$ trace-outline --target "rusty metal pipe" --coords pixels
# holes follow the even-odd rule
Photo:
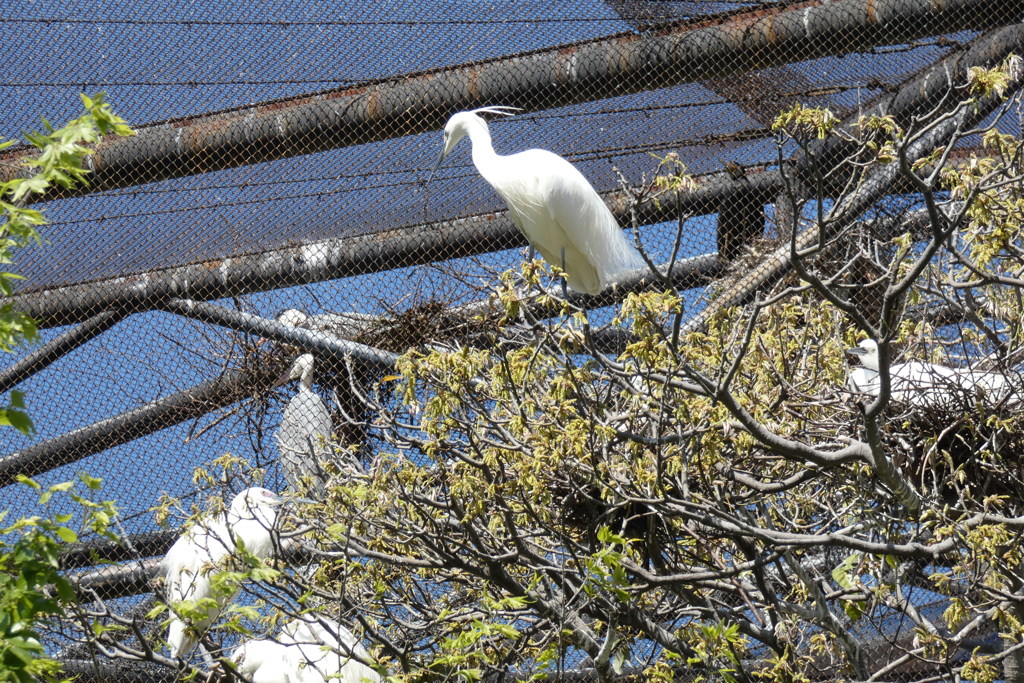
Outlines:
[[[281,373],[282,367],[264,366],[247,371],[229,370],[221,377],[204,382],[187,390],[162,398],[140,407],[34,445],[0,458],[0,488],[16,481],[17,475],[34,476],[128,442],[154,432],[206,414],[255,393],[268,390]]]
[[[414,225],[387,231],[335,239],[121,277],[18,294],[7,300],[33,318],[41,329],[80,322],[100,311],[116,307],[135,312],[150,310],[172,298],[211,300],[330,280],[526,246],[526,239],[504,211],[445,221]],[[736,182],[723,173],[701,178],[697,189],[666,202],[647,201],[636,208],[636,217],[642,226],[676,219],[677,211],[697,215],[716,213],[722,202],[755,195],[765,200],[782,187],[778,170],[748,169],[747,178]],[[618,191],[604,194],[605,201],[621,223],[630,222],[629,197]]]
[[[127,312],[120,310],[111,310],[102,312],[86,320],[80,325],[61,334],[46,344],[33,351],[17,362],[0,373],[0,394],[5,393],[29,377],[47,367],[54,362],[112,327],[127,316]]]
[[[1024,8],[1023,0],[946,0],[940,4],[930,0],[812,0],[784,6],[708,17],[701,21],[643,35],[628,33],[511,56],[424,72],[142,127],[135,137],[104,140],[88,160],[92,167],[89,186],[74,190],[79,194],[192,175],[440,129],[452,112],[495,104],[514,105],[531,112],[703,80],[794,62],[854,52],[878,45],[899,44],[934,35],[993,27],[1019,20]],[[23,171],[16,159],[32,150],[22,148],[0,155],[0,182]],[[36,195],[35,201],[50,199],[57,194]]]

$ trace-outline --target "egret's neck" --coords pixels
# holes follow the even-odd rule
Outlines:
[[[300,390],[305,391],[312,391],[313,383],[313,369],[311,365],[307,365],[302,370],[300,378]]]
[[[494,162],[498,156],[493,148],[492,141],[487,124],[482,119],[474,118],[466,128],[467,133],[472,145],[472,157],[474,164],[485,179],[490,180],[489,176],[495,167]]]

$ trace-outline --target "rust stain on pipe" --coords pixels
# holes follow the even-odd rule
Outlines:
[[[466,90],[467,94],[471,99],[476,100],[481,99],[480,81],[481,69],[477,68],[472,68],[467,70],[466,79]]]
[[[876,0],[867,0],[866,5],[866,13],[868,22],[873,25],[877,25],[879,22],[877,14]]]
[[[509,100],[532,111],[707,78],[802,59],[842,53],[889,40],[901,42],[934,32],[978,28],[996,21],[1010,21],[1018,3],[993,3],[993,12],[978,12],[982,0],[917,0],[909,4],[908,19],[889,39],[876,33],[887,12],[904,6],[887,0],[814,0],[784,6],[727,12],[645,34],[621,33],[564,46],[409,74],[351,86],[230,109],[190,118],[173,119],[141,128],[139,137],[101,141],[96,147],[96,187],[110,189],[319,151],[435,129],[447,111]],[[853,31],[854,43],[809,34],[796,28],[816,24],[807,20],[834,9],[837,30]],[[0,179],[25,171],[2,166],[32,152],[32,148],[17,148],[0,156]],[[295,118],[318,123],[285,128],[279,116],[293,113]],[[348,99],[348,105],[340,115],[323,102]],[[312,128],[323,133],[314,141],[303,134]],[[569,88],[551,88],[552,82],[569,84]],[[629,74],[628,83],[614,76]],[[176,135],[185,144],[171,144]]]

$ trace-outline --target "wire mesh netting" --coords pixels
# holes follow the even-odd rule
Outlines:
[[[483,169],[482,137],[460,143],[435,167],[447,138],[440,132],[455,112],[499,106],[517,109],[483,116],[499,155],[535,148],[554,151],[580,170],[651,265],[674,264],[663,280],[680,294],[688,325],[699,325],[706,311],[749,300],[751,277],[777,281],[788,267],[772,260],[787,234],[786,170],[807,168],[801,147],[772,128],[778,114],[797,105],[826,108],[847,124],[867,112],[890,114],[902,123],[946,105],[944,95],[971,65],[992,67],[1020,48],[1020,2],[910,0],[777,2],[432,0],[395,3],[219,0],[200,4],[36,2],[0,10],[6,53],[0,128],[6,139],[79,114],[79,93],[101,92],[137,135],[103,140],[89,160],[90,184],[41,196],[45,242],[18,249],[16,270],[24,278],[10,302],[39,321],[39,343],[6,356],[0,389],[25,391],[35,433],[4,432],[0,470],[4,506],[16,516],[33,512],[38,494],[14,482],[25,474],[48,486],[87,472],[103,480],[102,496],[118,501],[118,531],[135,542],[105,548],[110,565],[80,549],[64,566],[117,613],[143,615],[151,606],[156,563],[179,535],[184,512],[163,521],[155,509],[169,497],[199,508],[230,497],[255,480],[271,491],[326,497],[338,467],[367,473],[391,445],[375,427],[363,392],[391,406],[398,356],[412,350],[479,348],[494,343],[494,289],[542,287],[583,307],[600,338],[624,298],[653,280],[648,265],[599,276],[595,291],[576,285],[572,253],[534,244],[549,266],[566,266],[570,287],[549,276],[531,286],[520,271],[533,252],[520,228],[530,219]],[[176,676],[174,654],[202,666],[202,653],[172,643],[167,657],[163,616],[124,636],[156,648],[138,664],[103,651],[82,673],[134,680]],[[343,587],[331,609],[393,667],[427,640],[389,641],[419,614],[412,607],[360,622]],[[517,677],[537,670],[599,679],[585,645],[575,641],[554,659],[528,658],[505,667]],[[74,668],[94,655],[73,623],[44,632],[46,650]],[[249,586],[239,600],[262,614],[297,597],[282,587]],[[905,188],[887,187],[872,204],[873,220],[921,205]],[[656,176],[683,167],[693,184],[661,201],[649,197]],[[642,637],[628,659],[636,671],[656,660],[662,646]],[[31,147],[0,151],[3,178],[18,176]],[[430,587],[429,572],[421,568],[423,589],[456,605],[458,585]],[[204,644],[232,652],[241,639],[226,629]],[[222,475],[228,454],[260,475]],[[318,565],[307,556],[298,575],[312,577]],[[999,129],[1017,135],[1019,124],[1008,116]],[[966,155],[978,141],[966,138],[953,156]],[[819,163],[848,152],[824,147]],[[512,621],[526,633],[538,623]],[[346,455],[328,457],[329,442]],[[295,359],[312,353],[310,368]],[[975,126],[992,111],[976,111]]]

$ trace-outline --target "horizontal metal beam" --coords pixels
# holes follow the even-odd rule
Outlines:
[[[951,85],[964,83],[971,66],[994,67],[1010,55],[1024,53],[1024,25],[1016,24],[976,38],[966,51],[950,55],[906,82],[893,94],[885,97],[864,111],[859,111],[842,123],[844,127],[853,127],[861,116],[880,113],[891,114],[901,121],[942,100],[946,111],[957,105],[960,98],[950,92]],[[747,303],[760,291],[779,281],[792,267],[790,243],[786,242],[764,258],[759,266],[722,289],[706,308],[685,323],[684,331],[701,330],[721,309]],[[854,221],[886,195],[890,194],[899,183],[898,162],[893,162],[873,169],[855,191],[843,198],[837,210],[841,210],[828,229],[834,234]],[[937,146],[947,144],[958,123],[968,129],[982,121],[1000,105],[999,98],[987,98],[960,121],[947,120],[914,144],[910,161],[925,157]],[[797,155],[792,165],[793,176],[813,176],[815,166],[821,172],[831,170],[841,157],[846,144],[837,136],[831,136],[806,154]],[[795,238],[795,249],[800,251],[814,246],[822,236],[817,226],[811,226]],[[1019,77],[1008,86],[1007,95],[1016,92],[1023,84]]]
[[[390,270],[525,246],[526,240],[505,210],[479,215],[318,242],[108,279],[21,293],[1,301],[29,314],[41,329],[80,322],[103,310],[118,308],[135,312],[152,310],[171,298],[212,300]],[[619,191],[604,194],[605,201],[621,223],[630,224],[634,215],[641,226],[675,219],[679,213],[700,215],[717,212],[723,202],[755,196],[766,201],[782,187],[779,171],[749,167],[746,178],[736,181],[723,173],[699,177],[696,189],[662,201],[647,200],[631,211],[629,194]]]
[[[94,592],[102,599],[106,600],[153,592],[153,580],[157,577],[162,557],[154,557],[141,560],[134,559],[123,563],[100,567],[89,571],[67,575],[74,587],[80,591],[86,590]],[[301,565],[316,561],[307,550],[294,541],[285,541],[277,551],[277,557],[294,565]],[[172,544],[181,531],[168,531]]]
[[[267,391],[284,370],[283,364],[257,366],[246,370],[228,370],[222,376],[118,415],[25,448],[17,452],[0,458],[0,488],[13,483],[19,474],[34,476],[128,442],[154,432],[201,416],[254,394]]]
[[[108,330],[128,315],[123,310],[113,310],[100,313],[86,320],[76,327],[64,332],[46,344],[33,351],[17,362],[0,373],[0,394],[8,391],[26,379],[97,336]]]
[[[87,572],[80,573],[69,577],[74,587],[79,591],[91,591],[104,600],[153,592],[152,580],[157,576],[162,558],[151,558],[143,560],[131,561],[124,564],[106,566]]]
[[[87,160],[91,165],[90,185],[74,190],[79,194],[213,171],[439,129],[452,112],[500,103],[535,111],[714,78],[799,61],[850,53],[880,45],[904,43],[929,36],[991,27],[1019,20],[1024,5],[1021,1],[961,0],[813,0],[737,13],[726,13],[647,34],[627,33],[500,58],[417,73],[142,127],[134,137],[103,140]],[[17,157],[33,151],[22,149],[0,155],[0,182],[20,171]],[[53,198],[56,194],[36,196],[36,200]]]
[[[119,541],[101,539],[73,544],[61,555],[60,564],[62,570],[67,570],[91,566],[104,562],[121,562],[164,555],[181,533],[177,530],[166,530],[131,534]]]
[[[175,314],[251,334],[298,347],[304,351],[332,358],[343,363],[346,359],[386,368],[393,367],[398,358],[397,354],[325,333],[287,325],[244,312],[204,302],[175,298],[159,303],[161,309]]]

